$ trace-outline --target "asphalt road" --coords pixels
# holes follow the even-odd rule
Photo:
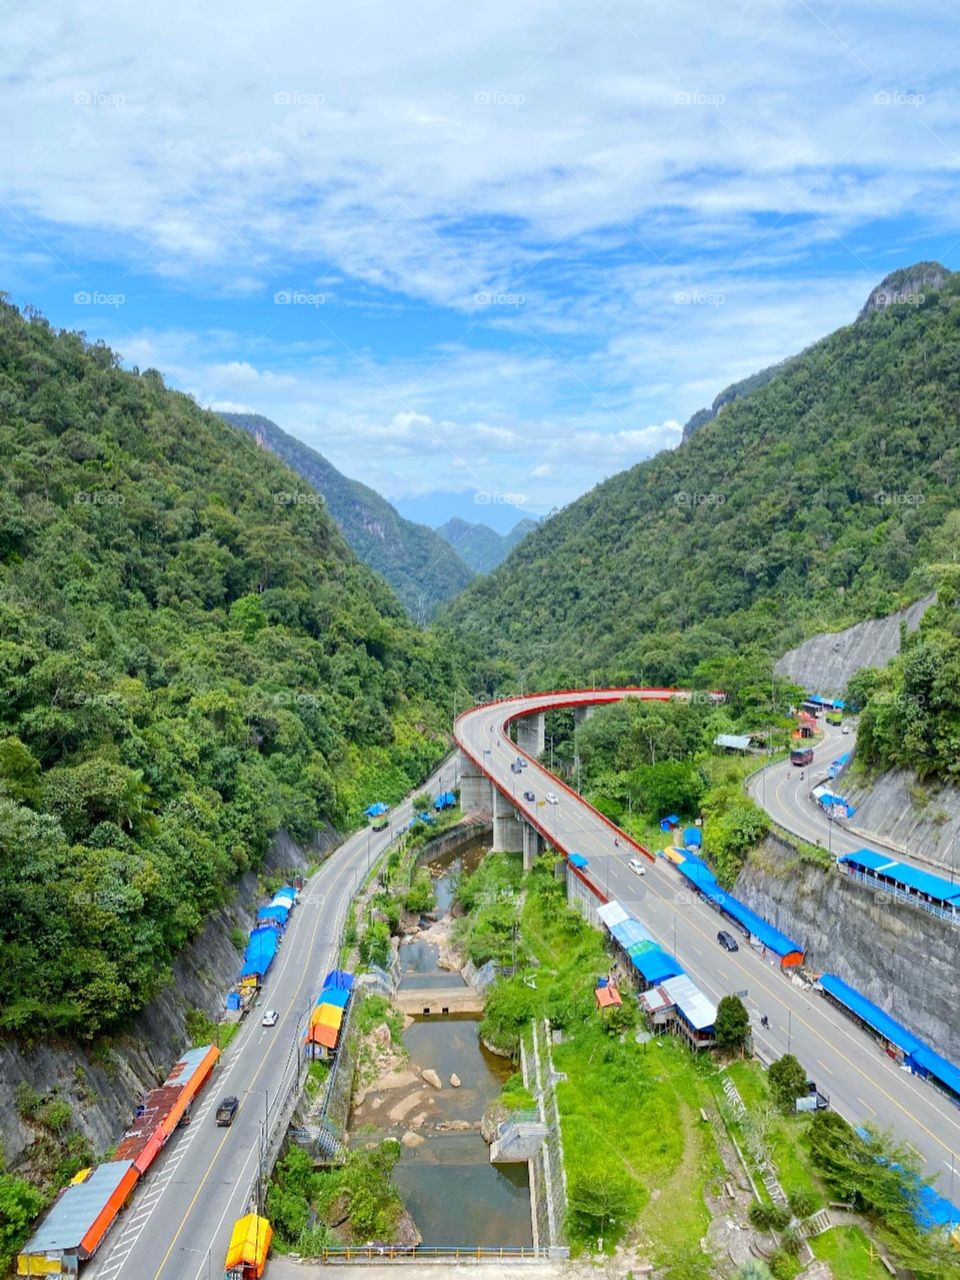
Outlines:
[[[825,781],[829,764],[841,754],[854,748],[856,739],[853,733],[844,735],[838,727],[821,724],[825,736],[814,748],[814,762],[802,770],[785,759],[769,765],[752,778],[748,785],[749,795],[784,829],[811,843],[820,845],[835,855],[857,851],[866,846],[889,852],[893,858],[928,871],[930,867],[917,859],[913,859],[878,840],[847,831],[841,823],[831,822],[809,794],[817,783]],[[843,794],[843,786],[841,782],[837,789]]]
[[[244,1212],[258,1173],[260,1137],[265,1114],[273,1125],[298,1068],[300,1037],[326,971],[335,966],[347,908],[369,866],[388,846],[393,831],[410,818],[410,799],[390,811],[391,828],[379,834],[365,829],[351,837],[330,856],[304,889],[260,998],[215,1069],[187,1128],[177,1130],[84,1274],[90,1280],[206,1280],[221,1276],[232,1224]],[[232,1127],[216,1127],[214,1111],[225,1094],[237,1094],[241,1103]],[[423,787],[431,789],[454,784],[454,763],[449,760]],[[265,1009],[275,1009],[281,1014],[277,1025],[267,1030],[259,1022]]]
[[[931,1086],[896,1067],[871,1038],[815,992],[802,990],[744,943],[730,955],[717,944],[717,931],[726,926],[717,913],[690,890],[674,867],[659,858],[640,879],[626,865],[634,850],[613,845],[617,830],[559,784],[546,769],[532,760],[518,777],[509,768],[519,751],[502,730],[504,718],[522,707],[525,712],[546,708],[556,697],[534,696],[476,708],[460,717],[456,729],[458,741],[509,798],[563,850],[580,852],[590,860],[588,872],[598,887],[636,915],[664,947],[676,955],[692,978],[716,1003],[724,994],[741,993],[751,1013],[757,1046],[768,1060],[791,1050],[841,1114],[853,1123],[868,1121],[891,1129],[918,1152],[930,1176],[938,1175],[941,1192],[950,1195],[953,1167],[953,1199],[960,1197],[960,1109]],[[588,690],[581,695],[566,695],[564,701],[596,702],[599,694]],[[559,798],[556,805],[544,804],[545,792],[553,790]],[[529,789],[536,795],[533,804],[523,801],[522,792]],[[766,1013],[770,1029],[760,1028],[759,1017]]]

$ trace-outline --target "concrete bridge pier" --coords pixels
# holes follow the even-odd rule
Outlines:
[[[581,726],[585,721],[592,717],[596,707],[592,705],[578,705],[573,708],[574,718],[574,726],[575,730]]]
[[[536,858],[542,851],[544,847],[544,842],[539,832],[525,821],[522,825],[523,849],[523,868],[525,872],[531,869]]]
[[[488,815],[493,813],[492,784],[468,756],[460,752],[460,804],[464,813],[478,811]]]
[[[493,794],[493,835],[492,852],[522,852],[524,847],[524,823],[511,802],[494,787]]]
[[[545,717],[543,712],[521,717],[515,722],[517,727],[517,743],[519,747],[533,757],[537,758],[543,753],[545,746]]]

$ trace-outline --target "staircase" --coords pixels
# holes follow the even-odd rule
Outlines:
[[[820,1209],[809,1217],[803,1220],[798,1227],[798,1233],[805,1239],[809,1239],[819,1235],[828,1230],[834,1225],[827,1209]]]

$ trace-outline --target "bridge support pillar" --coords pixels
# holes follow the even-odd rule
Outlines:
[[[540,833],[528,823],[524,822],[522,826],[523,858],[523,868],[525,872],[531,869],[536,858],[543,849],[544,843]]]
[[[543,753],[545,745],[545,717],[543,712],[536,714],[522,717],[516,721],[518,746],[536,759]]]
[[[460,802],[463,813],[479,811],[488,815],[493,812],[492,789],[491,783],[470,758],[461,752],[460,757]]]
[[[592,705],[578,705],[573,708],[574,718],[574,726],[575,730],[581,726],[585,721],[592,717],[596,707]]]
[[[510,801],[494,787],[493,792],[493,852],[522,852],[524,847],[523,822]]]

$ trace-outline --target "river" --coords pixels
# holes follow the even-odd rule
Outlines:
[[[532,1238],[527,1164],[491,1165],[488,1148],[478,1129],[484,1109],[497,1097],[505,1079],[517,1069],[511,1061],[489,1053],[479,1042],[477,1018],[432,1017],[412,1021],[403,1035],[412,1070],[434,1069],[444,1085],[438,1092],[419,1081],[408,1090],[369,1094],[350,1120],[355,1139],[374,1125],[379,1135],[406,1139],[393,1179],[427,1246],[530,1246]],[[401,987],[433,989],[464,984],[460,975],[438,968],[438,948],[415,937],[401,946]],[[489,847],[485,841],[473,839],[430,863],[439,911],[449,912],[458,875],[474,867]],[[453,1074],[462,1081],[459,1088],[449,1086]]]

